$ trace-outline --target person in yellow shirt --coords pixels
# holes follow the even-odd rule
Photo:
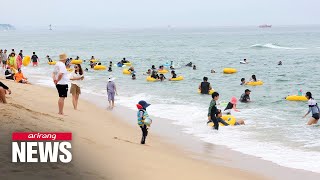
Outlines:
[[[28,84],[27,77],[26,79],[21,71],[21,69],[18,69],[18,73],[15,73],[14,78],[15,81],[19,83]]]

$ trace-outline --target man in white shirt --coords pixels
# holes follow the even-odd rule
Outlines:
[[[65,63],[67,59],[67,55],[64,53],[59,55],[60,60],[58,61],[54,67],[54,70],[52,74],[53,81],[56,86],[57,89],[59,94],[59,99],[58,101],[59,113],[57,114],[64,115],[63,111],[64,105],[64,101],[67,96],[68,90],[68,86],[69,82],[68,73],[66,68]]]

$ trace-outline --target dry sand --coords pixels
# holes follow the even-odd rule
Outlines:
[[[149,134],[146,145],[139,145],[141,131],[138,126],[133,127],[115,118],[111,113],[88,102],[80,100],[79,105],[79,110],[73,110],[71,100],[71,96],[65,100],[65,114],[68,116],[61,116],[57,114],[57,104],[58,96],[56,90],[39,86],[18,84],[10,81],[0,80],[12,89],[12,95],[7,95],[9,104],[0,104],[0,179],[97,179],[136,180],[146,179],[150,180],[157,179],[161,180],[168,179],[184,179],[182,180],[207,179],[265,179],[263,176],[238,169],[231,168],[218,165],[191,158],[191,154],[173,145],[166,143],[159,137],[152,133],[152,128]],[[14,131],[20,131],[24,132],[37,131],[71,131],[73,134],[72,146],[73,158],[72,162],[68,164],[56,163],[11,163],[11,133]],[[136,117],[132,117],[134,121]]]

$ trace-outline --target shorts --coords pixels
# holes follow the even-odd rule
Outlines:
[[[81,90],[80,87],[75,84],[72,84],[71,82],[70,94],[74,95],[78,95],[81,94]]]
[[[67,97],[68,89],[68,85],[66,84],[60,85],[62,84],[57,84],[56,87],[58,91],[59,95],[59,97]]]
[[[317,120],[319,120],[319,113],[316,113],[312,115],[313,118]]]
[[[116,92],[108,92],[108,101],[114,101],[115,93]]]
[[[38,66],[38,62],[33,62],[33,66],[36,66],[34,65]]]

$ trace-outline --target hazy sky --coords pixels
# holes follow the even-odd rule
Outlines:
[[[134,27],[132,28],[147,27],[165,27],[169,25],[176,27],[200,27],[223,26],[234,26],[257,25],[266,23],[276,25],[320,24],[320,10],[320,0],[121,0],[0,0],[1,8],[0,23],[9,23],[18,27],[25,26],[30,26],[39,27],[51,24],[55,26],[84,26],[82,25],[101,27],[123,28]]]

